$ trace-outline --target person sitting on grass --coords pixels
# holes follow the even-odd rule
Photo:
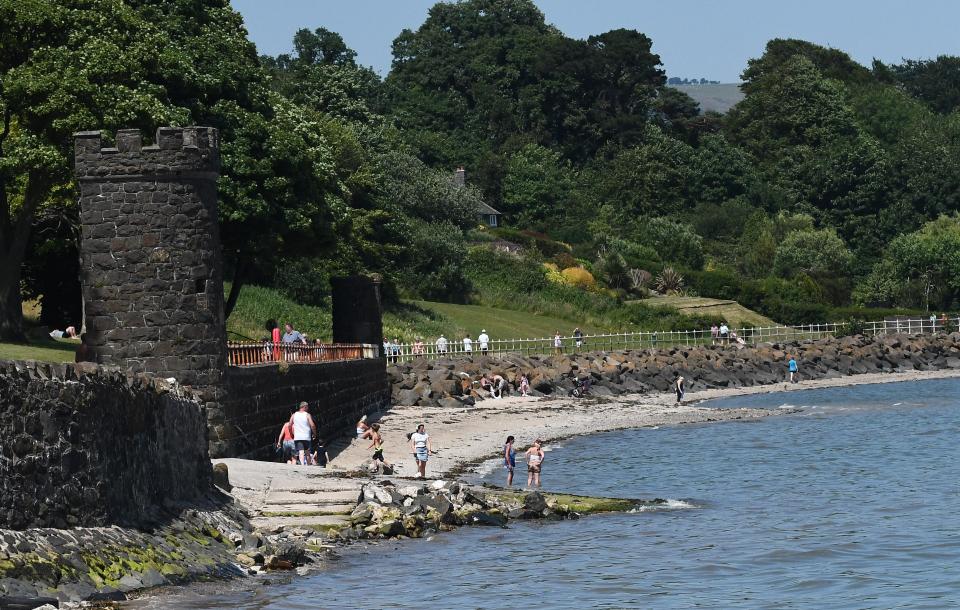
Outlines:
[[[65,330],[61,331],[56,329],[50,332],[49,335],[52,339],[59,340],[64,338],[64,337],[73,339],[78,337],[77,332],[75,326],[67,326]]]

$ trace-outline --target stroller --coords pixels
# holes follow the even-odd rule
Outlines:
[[[589,394],[592,383],[592,378],[589,376],[583,379],[576,379],[574,388],[569,391],[569,395],[573,397],[579,398]]]

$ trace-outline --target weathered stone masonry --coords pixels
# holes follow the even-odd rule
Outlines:
[[[99,526],[111,524],[138,524],[152,521],[165,504],[199,500],[211,491],[211,467],[206,450],[206,422],[202,403],[181,388],[146,376],[125,373],[114,367],[101,367],[91,363],[69,364],[0,361],[0,528]]]
[[[118,130],[115,148],[103,147],[100,132],[81,132],[75,139],[75,170],[81,193],[82,256],[82,280],[86,312],[87,339],[97,363],[120,366],[133,372],[148,372],[163,377],[172,377],[199,392],[206,402],[218,401],[225,360],[225,333],[216,183],[219,167],[219,148],[217,130],[203,127],[157,129],[155,145],[144,146],[138,130]]]

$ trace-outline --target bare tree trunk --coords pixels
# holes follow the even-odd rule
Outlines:
[[[47,181],[32,171],[28,177],[23,203],[15,221],[11,219],[4,184],[0,183],[0,189],[4,189],[0,204],[0,340],[24,341],[25,337],[23,326],[22,303],[20,292],[20,286],[22,267],[34,215],[41,201],[47,195]]]

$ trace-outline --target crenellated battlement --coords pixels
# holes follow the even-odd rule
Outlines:
[[[153,175],[172,174],[182,176],[184,172],[215,172],[219,170],[219,137],[216,128],[191,126],[193,127],[161,127],[156,130],[155,144],[144,146],[141,132],[135,129],[117,130],[116,135],[116,147],[103,147],[103,135],[101,131],[84,131],[75,134],[75,170],[78,180],[101,179],[105,177],[129,178],[147,174]]]

